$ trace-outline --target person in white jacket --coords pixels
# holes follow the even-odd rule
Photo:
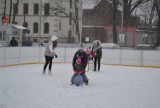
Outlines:
[[[92,49],[92,54],[94,55],[93,60],[94,58],[94,70],[92,71],[96,71],[97,65],[98,63],[98,71],[100,71],[101,62],[102,54],[102,48],[100,40],[96,40],[93,42]]]
[[[43,73],[45,76],[46,69],[49,63],[49,70],[48,74],[51,75],[52,75],[51,71],[52,67],[52,60],[54,57],[57,58],[57,55],[55,51],[54,50],[57,46],[57,38],[58,40],[57,36],[52,36],[50,41],[48,45],[47,45],[44,53],[45,59],[45,63],[43,69]]]

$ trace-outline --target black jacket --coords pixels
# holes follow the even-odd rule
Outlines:
[[[95,57],[100,58],[102,58],[102,47],[98,49],[95,53]]]
[[[82,57],[81,61],[82,59],[82,66],[85,71],[86,65],[87,67],[88,57],[87,55],[83,50],[80,55],[79,52],[80,54],[79,49],[75,54],[73,58],[72,64],[73,68],[76,63],[77,58],[80,56]]]
[[[13,38],[10,42],[9,46],[18,46],[18,42],[14,39]]]

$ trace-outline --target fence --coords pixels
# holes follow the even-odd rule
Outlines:
[[[123,49],[103,49],[102,63],[105,64],[109,64],[126,65],[145,66],[160,67],[160,51],[153,51],[141,50]],[[44,58],[43,52],[44,54],[45,47],[0,47],[0,66],[12,65],[16,64],[35,63],[44,63],[45,59]],[[58,56],[58,58],[54,59],[54,62],[67,62],[71,63],[75,52],[76,52],[78,48],[59,47],[56,50],[56,52]]]

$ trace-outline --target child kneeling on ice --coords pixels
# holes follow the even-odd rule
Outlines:
[[[81,50],[79,52],[78,50],[74,57],[73,62],[73,69],[74,73],[71,79],[71,84],[73,84],[74,80],[74,79],[78,74],[82,75],[83,78],[86,85],[88,85],[88,79],[85,73],[85,69],[83,64],[83,60],[86,61],[85,59],[86,57],[85,56],[85,52]],[[85,66],[86,64],[88,62],[85,62]]]

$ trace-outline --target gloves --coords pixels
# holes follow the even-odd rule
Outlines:
[[[77,74],[77,72],[78,71],[74,70],[74,74]]]
[[[55,55],[55,59],[56,58],[59,56]]]
[[[84,71],[79,71],[79,75],[80,73],[82,76],[83,72]]]
[[[92,54],[92,58],[95,58],[96,54]]]

